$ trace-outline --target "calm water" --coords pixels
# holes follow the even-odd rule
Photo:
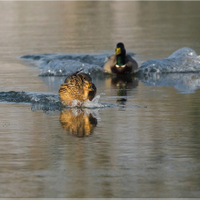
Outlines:
[[[104,107],[64,109],[60,107],[57,97],[58,89],[66,76],[38,76],[45,64],[44,59],[46,54],[73,55],[73,61],[83,63],[81,55],[94,55],[90,61],[104,61],[106,56],[114,51],[116,42],[123,41],[128,52],[136,53],[135,58],[140,65],[148,59],[155,59],[166,58],[181,47],[191,47],[199,56],[200,52],[200,2],[0,2],[0,111],[0,197],[137,197],[200,197],[200,89],[200,73],[179,73],[140,78],[132,77],[127,80],[106,76],[100,73],[91,73],[93,80],[97,87],[97,95],[101,96],[98,104]],[[20,57],[28,54],[41,54],[43,59],[22,60]],[[118,101],[127,98],[126,102]]]

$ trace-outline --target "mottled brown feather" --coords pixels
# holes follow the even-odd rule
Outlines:
[[[76,72],[69,76],[65,79],[65,83],[62,84],[59,91],[59,96],[61,100],[68,104],[69,104],[70,101],[74,100],[78,100],[82,102],[86,101],[88,99],[91,101],[94,97],[96,93],[96,88],[92,81],[91,77],[87,74],[81,73]]]

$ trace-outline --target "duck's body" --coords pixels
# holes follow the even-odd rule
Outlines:
[[[104,66],[104,70],[108,73],[118,74],[125,74],[136,73],[137,69],[138,69],[138,65],[136,61],[128,54],[126,54],[126,49],[125,51],[124,44],[122,43],[118,43],[117,45],[115,54],[110,56],[108,60],[105,64]]]
[[[82,102],[86,101],[88,99],[91,101],[94,97],[96,93],[96,88],[92,81],[91,77],[88,75],[83,73],[79,73],[79,71],[71,75],[66,78],[64,83],[61,86],[59,92],[59,96],[62,102],[64,102],[68,104],[70,104],[70,101],[74,100],[78,100]]]

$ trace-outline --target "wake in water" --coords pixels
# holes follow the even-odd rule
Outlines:
[[[26,55],[21,57],[21,59],[30,61],[31,63],[36,65],[37,66],[41,69],[40,76],[67,76],[83,68],[83,72],[89,74],[93,73],[102,72],[103,70],[103,66],[105,62],[105,60],[108,55],[106,54],[93,54],[89,55],[85,54],[36,54],[34,55]]]
[[[143,63],[139,69],[140,77],[140,81],[144,82],[146,85],[151,86],[172,86],[176,89],[182,93],[194,93],[199,87],[200,89],[200,56],[197,55],[195,51],[189,48],[185,47],[176,51],[171,55],[167,58],[161,59],[149,60]]]
[[[200,72],[200,56],[197,55],[195,51],[190,48],[186,47],[183,48],[176,51],[171,55],[167,58],[159,59],[152,59],[147,61],[143,63],[142,64],[138,70],[138,73],[141,75],[149,75],[149,76],[154,73],[160,73],[158,74],[165,73],[178,73],[182,72],[186,73],[191,72]]]
[[[37,66],[41,69],[40,76],[66,76],[71,74],[83,68],[85,73],[91,74],[92,73],[103,72],[103,67],[107,59],[110,54],[50,54],[36,54],[34,55],[25,55],[20,58],[27,61],[28,61]],[[159,59],[151,59],[146,61],[142,63],[138,70],[138,74],[143,75],[149,75],[153,73],[169,73],[192,72],[200,72],[200,58],[192,48],[185,47],[176,51],[171,55],[167,58]],[[136,54],[132,54],[128,53],[132,56]]]
[[[142,81],[145,85],[150,86],[172,86],[180,92],[183,93],[193,93],[198,89],[200,88],[200,74],[198,73],[179,73],[161,74],[157,74],[155,73],[148,77],[142,78],[139,80]]]
[[[0,92],[0,102],[20,103],[26,103],[31,104],[31,109],[34,111],[38,110],[42,110],[45,112],[54,112],[62,110],[63,107],[61,103],[58,95],[52,94],[45,94],[29,92],[19,91],[10,91],[6,92]]]
[[[31,92],[27,92],[21,91],[23,92],[17,91],[10,91],[6,92],[0,92],[0,101],[2,102],[6,102],[23,103],[38,103],[55,104],[60,103],[60,101],[58,95],[54,94],[44,94]]]
[[[139,79],[147,85],[170,86],[174,86],[178,91],[186,93],[191,93],[196,91],[200,86],[199,79],[200,77],[198,73],[200,72],[200,58],[194,50],[188,47],[184,47],[176,51],[171,55],[167,58],[159,59],[154,59],[148,60],[142,63],[138,70],[138,75]],[[66,76],[71,74],[83,68],[85,73],[91,74],[92,72],[97,78],[98,74],[95,72],[103,72],[103,66],[109,54],[89,54],[91,55],[83,54],[36,54],[34,55],[26,55],[21,57],[21,59],[30,61],[31,62],[38,66],[41,70],[40,76]],[[82,106],[91,107],[90,102],[85,102]],[[76,106],[80,103],[74,101],[72,106]],[[134,57],[134,54],[130,55]],[[101,105],[105,106],[104,104]]]
[[[33,64],[37,66],[41,69],[40,76],[67,76],[83,68],[83,72],[89,74],[102,72],[104,71],[103,67],[108,58],[111,54],[106,53],[98,54],[65,54],[57,53],[53,54],[45,54],[25,55],[20,58]],[[130,53],[129,53],[132,57],[136,54]]]
[[[76,100],[73,100],[71,106],[64,105],[64,104],[60,102],[60,99],[58,95],[54,94],[35,93],[31,92],[10,91],[6,92],[0,92],[0,102],[20,103],[26,103],[31,104],[31,109],[34,111],[39,110],[43,110],[43,111],[48,113],[57,112],[62,110],[66,108],[75,108],[75,107],[92,109],[101,108],[111,107],[116,106],[115,104],[105,103],[101,103],[99,102],[100,98],[100,95],[98,95],[91,101],[88,100],[83,103]]]

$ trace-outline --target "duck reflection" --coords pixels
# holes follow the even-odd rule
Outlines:
[[[72,134],[78,137],[83,137],[91,135],[93,132],[95,126],[96,128],[97,122],[97,120],[94,116],[93,118],[93,114],[89,112],[85,112],[84,110],[80,109],[64,109],[60,114],[60,122],[63,128],[70,132],[70,134]]]
[[[127,100],[127,91],[131,89],[136,88],[138,85],[138,79],[136,77],[129,75],[131,76],[127,75],[123,75],[125,76],[118,76],[112,77],[111,82],[111,84],[112,88],[117,89],[117,96],[119,96],[119,98],[117,100],[118,103],[125,104],[125,103]]]

